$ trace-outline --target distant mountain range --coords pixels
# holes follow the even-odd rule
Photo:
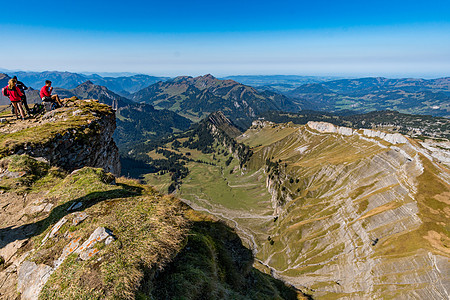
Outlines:
[[[347,94],[356,93],[356,94],[361,93],[375,92],[381,90],[387,90],[400,89],[411,92],[417,92],[427,90],[438,92],[440,91],[450,93],[450,77],[426,80],[426,79],[409,78],[391,79],[380,77],[368,77],[370,78],[351,79],[347,79],[328,81],[320,84],[335,92]]]
[[[8,84],[8,81],[12,78],[7,75],[8,74],[0,73],[0,90]],[[0,95],[0,105],[10,104],[10,100],[6,97],[5,98],[1,92]]]
[[[157,110],[151,105],[143,103],[137,103],[119,95],[102,86],[96,85],[90,81],[86,81],[75,88],[69,90],[57,88],[53,91],[62,98],[67,98],[75,96],[81,99],[96,99],[103,103],[110,105],[116,110],[116,118],[117,128],[114,135],[117,144],[122,149],[129,143],[134,143],[157,137],[160,137],[173,132],[186,130],[191,126],[191,121],[171,111],[165,109]]]
[[[244,85],[232,80],[220,80],[209,74],[197,77],[181,76],[171,80],[154,84],[134,94],[132,99],[137,102],[143,102],[151,104],[158,108],[165,108],[178,113],[194,121],[200,120],[213,112],[220,110],[228,117],[232,119],[238,126],[247,127],[251,124],[252,119],[259,113],[270,110],[297,111],[301,109],[299,104],[292,101],[287,97],[282,95],[267,91],[258,91],[252,87]]]
[[[112,77],[103,77],[96,74],[86,75],[77,73],[53,71],[39,72],[25,72],[21,71],[19,72],[10,72],[10,76],[17,76],[19,80],[24,82],[28,86],[32,87],[35,89],[40,89],[45,84],[45,80],[52,80],[53,86],[68,89],[72,89],[89,80],[93,82],[94,84],[104,86],[117,93],[124,95],[128,95],[159,81],[170,79],[166,77],[156,77],[142,74],[130,76]]]
[[[286,96],[302,101],[308,101],[317,105],[316,110],[332,112],[357,112],[361,113],[379,110],[395,110],[403,113],[432,115],[437,116],[450,117],[450,78],[442,78],[429,80],[421,79],[398,79],[376,78],[363,78],[359,79],[349,79],[339,80],[310,84],[306,84],[286,93]]]
[[[304,84],[317,83],[340,79],[340,77],[332,76],[309,76],[287,75],[237,75],[233,76],[229,76],[219,79],[230,80],[234,80],[243,84],[252,86],[258,89],[270,90],[278,92],[286,92]]]
[[[0,73],[0,87],[2,88],[7,85],[10,78],[7,74]]]
[[[412,78],[392,79],[377,77],[369,78],[329,80],[333,77],[271,75],[267,76],[230,76],[225,80],[218,79],[211,75],[195,77],[181,76],[173,79],[143,75],[136,75],[117,77],[104,77],[94,74],[90,75],[66,72],[14,72],[10,74],[0,74],[0,83],[6,85],[10,76],[17,75],[20,80],[30,87],[27,93],[29,103],[40,102],[39,90],[47,78],[52,80],[55,91],[63,97],[94,98],[118,108],[127,106],[134,102],[141,102],[153,105],[157,109],[168,109],[196,122],[213,112],[220,110],[237,125],[243,128],[248,127],[253,119],[263,112],[274,111],[297,112],[301,110],[311,110],[337,113],[343,115],[359,114],[380,110],[394,110],[403,113],[450,117],[450,77],[426,80]],[[9,104],[9,99],[0,96],[0,104]]]

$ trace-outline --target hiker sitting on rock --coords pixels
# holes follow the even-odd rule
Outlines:
[[[19,119],[18,112],[19,111],[21,115],[23,120],[25,119],[25,114],[22,105],[22,98],[23,94],[17,86],[16,87],[17,80],[13,79],[10,79],[7,86],[6,86],[2,89],[3,95],[8,96],[15,110],[14,109],[15,113],[17,119]]]
[[[23,94],[22,99],[22,104],[26,111],[28,115],[29,117],[30,115],[30,109],[28,106],[27,102],[27,98],[25,92],[28,88],[23,82],[19,81],[18,82],[17,76],[14,76],[13,79],[17,80],[16,85],[22,93]],[[12,112],[14,115],[14,107],[12,107]]]
[[[45,85],[41,88],[40,92],[40,96],[43,102],[55,102],[55,101],[60,105],[58,106],[63,106],[58,95],[57,94],[53,95],[51,95],[52,91],[53,91],[53,87],[51,87],[52,82],[50,80],[46,80],[45,83]]]

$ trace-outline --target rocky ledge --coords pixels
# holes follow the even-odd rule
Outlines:
[[[112,137],[116,124],[114,111],[109,106],[101,104],[94,100],[78,100],[74,98],[66,101],[65,107],[48,112],[43,115],[26,121],[0,123],[0,157],[16,154],[25,154],[35,157],[40,157],[46,160],[51,164],[70,171],[86,166],[102,168],[116,175],[120,175],[120,165],[118,149]]]
[[[401,144],[409,142],[406,137],[398,133],[388,133],[380,131],[368,129],[364,129],[356,130],[347,127],[337,126],[333,124],[325,122],[319,122],[309,121],[307,124],[310,128],[318,131],[322,133],[335,133],[340,134],[346,136],[350,136],[354,134],[358,134],[361,130],[363,135],[372,138],[378,138],[392,144]]]

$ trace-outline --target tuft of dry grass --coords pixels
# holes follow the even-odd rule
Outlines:
[[[76,255],[67,259],[52,275],[41,293],[40,299],[133,299],[145,276],[168,263],[179,250],[185,238],[189,222],[184,217],[186,206],[174,197],[160,195],[150,187],[141,185],[135,181],[119,177],[114,185],[108,178],[108,174],[98,169],[85,168],[80,171],[70,175],[59,184],[51,193],[55,196],[61,197],[69,201],[73,199],[87,199],[94,202],[84,210],[90,216],[77,228],[61,228],[61,235],[70,230],[73,239],[80,237],[84,240],[98,227],[102,226],[111,230],[116,238],[114,242],[107,246],[101,246],[101,250],[98,255],[91,259],[86,261],[79,260]],[[49,262],[51,254],[55,260],[63,248],[70,240],[62,238],[50,247],[59,250],[47,253],[42,250],[37,251],[36,256],[45,255]],[[96,197],[91,199],[88,197],[94,193]],[[114,196],[114,191],[118,197]]]

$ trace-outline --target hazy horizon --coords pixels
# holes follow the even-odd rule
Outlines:
[[[145,75],[157,77],[167,77],[174,78],[180,76],[189,76],[193,77],[202,76],[209,74],[217,78],[235,77],[242,76],[280,76],[317,77],[325,77],[346,79],[359,78],[365,78],[380,77],[396,79],[403,78],[411,78],[432,79],[445,78],[450,77],[450,75],[436,76],[424,76],[420,75],[414,76],[400,75],[396,76],[373,75],[344,75],[322,74],[315,75],[307,74],[233,74],[217,75],[211,72],[190,74],[165,75],[150,73],[126,72],[101,72],[83,71],[75,72],[77,71],[59,70],[21,70],[19,69],[13,70],[0,67],[0,73],[14,73],[23,72],[32,73],[55,72],[59,72],[64,73],[64,72],[81,74],[86,76],[93,75],[98,75],[104,77],[124,77],[138,75]]]
[[[394,2],[383,0],[369,4],[356,1],[280,1],[276,3],[269,1],[229,1],[223,4],[201,0],[192,2],[174,1],[167,3],[152,1],[136,1],[129,5],[116,1],[79,1],[75,4],[49,0],[44,4],[26,0],[21,2],[21,7],[27,7],[16,14],[7,14],[0,21],[0,38],[5,42],[0,49],[0,55],[4,58],[0,66],[6,69],[32,70],[36,71],[59,70],[81,73],[130,72],[157,76],[200,75],[210,73],[218,77],[240,74],[264,75],[277,74],[312,76],[364,77],[410,77],[433,78],[450,76],[450,2],[432,0],[427,2],[398,0]]]

